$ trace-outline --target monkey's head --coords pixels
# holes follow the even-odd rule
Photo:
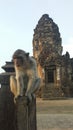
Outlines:
[[[23,50],[19,49],[15,51],[12,57],[12,59],[15,65],[18,67],[25,65],[26,67],[27,63],[28,59],[29,59],[29,53],[27,53]]]

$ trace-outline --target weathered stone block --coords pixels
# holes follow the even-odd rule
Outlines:
[[[16,101],[16,120],[17,124],[16,122],[17,126],[17,130],[36,130],[36,99],[33,99],[32,103],[31,101],[30,103],[26,97],[19,97]]]

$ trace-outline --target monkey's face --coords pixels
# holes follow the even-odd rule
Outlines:
[[[13,58],[14,65],[17,67],[23,66],[23,60],[20,58],[15,58],[14,60]]]
[[[19,67],[21,67],[28,68],[29,64],[29,53],[26,53],[25,51],[18,49],[18,51],[17,49],[13,55],[13,59],[12,57],[14,64],[14,66]]]

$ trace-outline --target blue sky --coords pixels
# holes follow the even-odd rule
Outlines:
[[[73,14],[72,16],[73,10],[73,0],[0,0],[0,72],[4,70],[1,69],[1,66],[5,65],[6,60],[7,61],[11,61],[11,58],[14,51],[19,48],[22,49],[23,49],[28,52],[30,52],[30,55],[32,55],[32,43],[33,35],[34,31],[33,31],[37,24],[39,19],[40,19],[43,14],[49,14],[49,15],[57,25],[58,25],[62,40],[63,51],[64,55],[66,51],[69,51],[71,57],[73,57]]]

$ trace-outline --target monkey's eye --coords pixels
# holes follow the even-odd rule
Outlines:
[[[13,60],[14,63],[21,64],[22,66],[23,62],[23,58],[18,56],[19,57],[15,57]]]
[[[20,56],[17,56],[16,59],[24,59]]]

